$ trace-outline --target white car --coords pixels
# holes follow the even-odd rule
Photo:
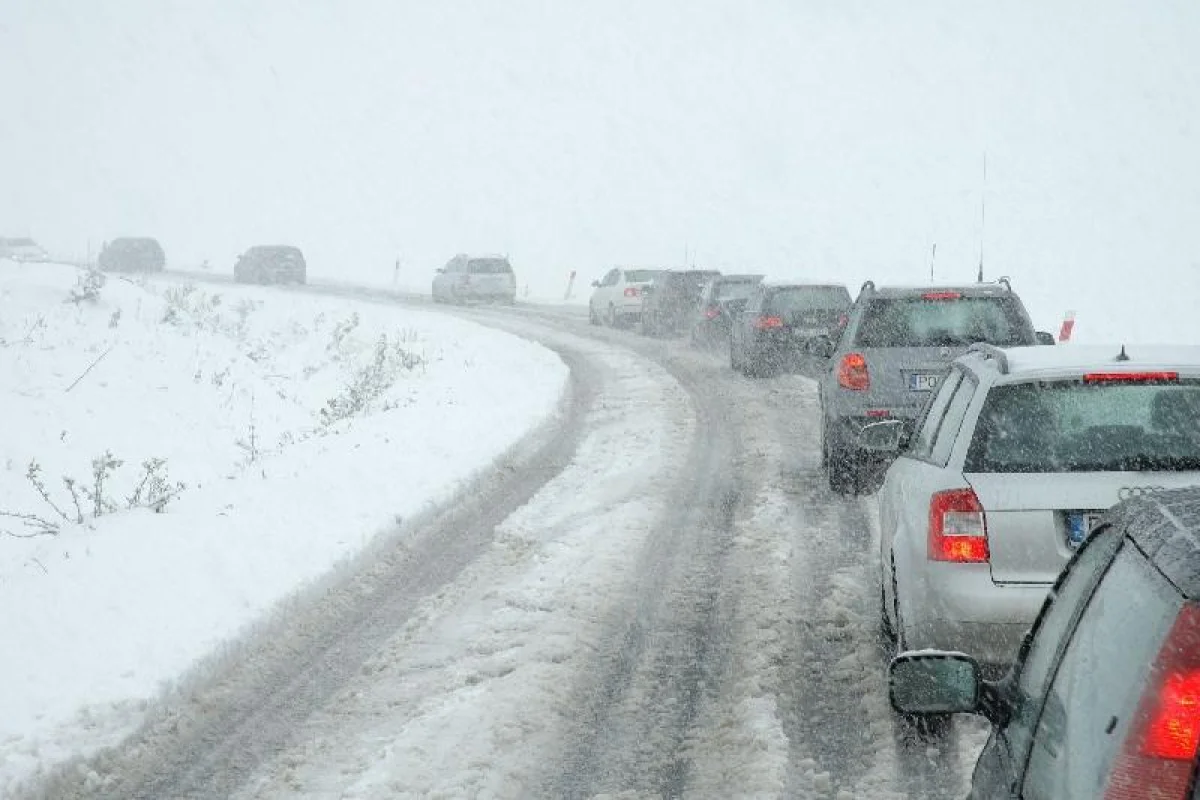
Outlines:
[[[881,528],[881,616],[884,631],[894,637],[899,651],[928,648],[971,652],[987,664],[1011,664],[1053,583],[1100,513],[1127,497],[1155,490],[1200,484],[1200,347],[1038,346],[1003,348],[978,343],[956,361],[918,420],[912,439],[890,466],[877,496]],[[879,452],[900,444],[902,421],[886,420],[864,427],[858,443]]]
[[[592,324],[597,325],[604,323],[612,327],[625,326],[638,320],[641,314],[644,288],[652,282],[663,270],[655,269],[633,269],[613,268],[601,279],[592,283],[594,290],[589,301],[589,319]]]
[[[7,258],[20,262],[47,262],[49,257],[46,251],[30,238],[0,238],[0,258]]]
[[[460,254],[451,259],[444,267],[438,269],[432,283],[432,296],[435,302],[465,303],[472,302],[500,302],[513,305],[516,295],[516,282],[512,267],[506,256],[471,256]]]

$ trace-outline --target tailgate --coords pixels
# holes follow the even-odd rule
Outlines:
[[[968,473],[964,476],[976,493],[985,511],[992,578],[996,583],[1050,583],[1054,581],[1095,516],[1114,505],[1121,499],[1122,489],[1143,488],[1172,488],[1200,484],[1200,472],[1087,472],[1081,473]]]

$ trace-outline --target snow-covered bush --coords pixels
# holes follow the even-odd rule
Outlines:
[[[69,291],[67,302],[78,305],[84,302],[95,303],[99,300],[101,290],[107,282],[107,276],[96,268],[88,268],[79,271],[75,285]]]

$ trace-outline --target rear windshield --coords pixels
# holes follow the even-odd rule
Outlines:
[[[1200,381],[1087,384],[1081,381],[1027,383],[997,386],[989,392],[975,430],[964,468],[966,472],[1057,473],[1065,472],[1160,471],[1200,470]]]
[[[736,299],[748,299],[754,292],[759,282],[748,280],[746,281],[739,281],[719,282],[715,285],[713,295],[715,299],[723,300]]]
[[[843,287],[797,287],[777,289],[771,292],[767,302],[768,309],[780,313],[826,310],[844,310],[850,307],[851,301],[848,291]]]
[[[510,263],[505,259],[470,259],[468,263],[468,272],[472,274],[499,274],[512,273],[512,269]]]
[[[646,283],[652,281],[655,277],[661,273],[661,270],[648,270],[626,270],[624,273],[625,281],[631,283]]]
[[[863,347],[923,347],[960,346],[981,342],[1004,346],[1035,344],[1034,333],[1023,313],[1018,301],[1011,297],[961,297],[954,299],[930,299],[915,296],[895,298],[878,298],[869,302],[855,336],[856,345]]]
[[[135,254],[156,255],[162,250],[157,241],[153,239],[116,239],[109,246],[111,250],[131,254]]]

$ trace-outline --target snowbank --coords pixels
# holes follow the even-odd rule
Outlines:
[[[555,354],[524,340],[441,315],[265,289],[197,288],[170,282],[144,284],[112,276],[90,293],[86,272],[67,267],[0,262],[0,546],[0,686],[0,792],[54,761],[116,741],[138,723],[147,699],[304,583],[317,578],[410,515],[452,495],[455,488],[555,412],[568,371]]]

